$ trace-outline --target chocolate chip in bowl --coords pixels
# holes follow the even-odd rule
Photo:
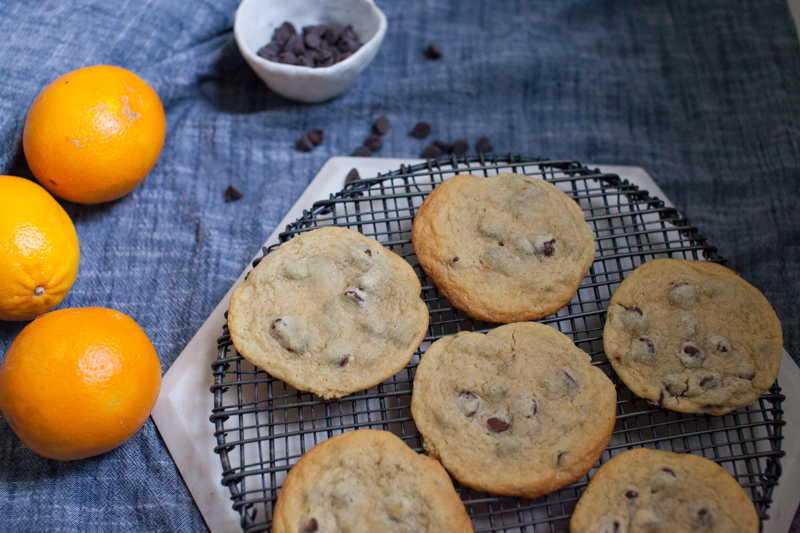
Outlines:
[[[287,64],[317,68],[327,67],[346,59],[358,50],[362,45],[361,41],[350,25],[346,28],[336,23],[307,26],[299,34],[292,23],[286,21],[273,32],[272,40],[258,51],[258,56],[271,61]]]
[[[323,2],[308,0],[295,0],[288,2],[277,0],[243,0],[237,9],[234,27],[234,35],[240,51],[247,62],[270,89],[287,98],[298,101],[312,103],[322,102],[340,95],[354,84],[358,76],[374,58],[383,39],[387,28],[386,17],[372,0],[330,0]]]

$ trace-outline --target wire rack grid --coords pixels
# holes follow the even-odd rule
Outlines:
[[[446,178],[464,172],[486,177],[507,171],[539,177],[553,183],[579,203],[595,234],[596,254],[594,263],[571,302],[556,314],[541,320],[571,337],[614,382],[618,392],[617,419],[610,445],[600,460],[601,464],[623,450],[640,447],[700,455],[719,463],[731,473],[751,497],[762,520],[766,520],[772,493],[781,473],[782,397],[777,383],[754,404],[720,417],[686,414],[660,409],[633,395],[615,375],[602,349],[602,331],[610,295],[628,273],[651,258],[668,257],[724,262],[689,221],[664,202],[618,176],[590,169],[575,161],[550,161],[511,155],[500,157],[468,156],[429,162],[348,184],[328,200],[317,202],[280,235],[280,243],[313,228],[334,225],[351,228],[375,239],[412,264],[422,283],[422,296],[430,311],[430,324],[426,338],[406,369],[376,387],[336,400],[324,400],[307,392],[300,392],[255,367],[236,353],[226,325],[218,341],[219,357],[212,365],[214,408],[211,416],[223,471],[222,484],[230,488],[233,509],[239,513],[244,532],[270,531],[272,508],[289,468],[308,450],[317,443],[343,431],[365,428],[391,430],[413,449],[422,453],[422,443],[410,412],[412,382],[419,359],[432,341],[462,330],[487,331],[496,325],[471,319],[448,302],[420,268],[410,240],[413,216],[428,193]],[[595,469],[577,483],[535,500],[500,497],[455,484],[478,532],[565,533],[574,507]]]

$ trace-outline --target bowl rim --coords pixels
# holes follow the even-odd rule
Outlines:
[[[378,28],[371,38],[364,42],[360,48],[350,56],[345,59],[327,67],[311,67],[296,65],[292,65],[271,61],[261,57],[242,41],[239,23],[245,5],[259,0],[242,0],[237,9],[234,21],[234,37],[241,52],[247,55],[250,60],[254,61],[259,65],[271,71],[288,75],[296,74],[313,75],[332,75],[354,63],[371,48],[382,41],[388,26],[387,18],[381,9],[375,4],[374,0],[359,0],[369,7],[378,16]]]

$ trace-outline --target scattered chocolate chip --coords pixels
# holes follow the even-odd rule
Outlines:
[[[373,125],[373,131],[378,135],[384,135],[388,132],[390,128],[390,124],[389,119],[385,116],[380,116]]]
[[[661,471],[671,475],[671,476],[676,477],[677,477],[675,473],[672,469],[668,468],[664,467],[666,468],[662,468]]]
[[[310,137],[308,133],[304,133],[301,137],[296,144],[296,148],[298,151],[307,152],[311,151],[315,146]]]
[[[365,301],[362,295],[358,291],[352,290],[348,290],[350,291],[345,291],[344,295],[352,299],[352,300],[357,303],[361,303]]]
[[[499,417],[491,417],[487,419],[487,424],[491,430],[495,432],[500,433],[507,431],[510,427],[510,422],[503,418]]]
[[[371,151],[369,147],[363,145],[361,146],[360,146],[354,150],[353,155],[359,157],[368,157],[372,155],[372,149]]]
[[[452,145],[449,144],[441,140],[436,139],[438,140],[434,140],[432,144],[433,144],[439,148],[443,154],[447,154],[451,153],[452,149]]]
[[[466,140],[460,139],[453,142],[452,147],[452,152],[456,155],[463,155],[467,153],[469,146]]]
[[[422,158],[429,159],[438,159],[442,154],[441,149],[435,145],[432,144],[425,148],[422,154]]]
[[[350,358],[350,354],[344,354],[338,359],[337,363],[337,367],[341,368],[345,366],[348,362]]]
[[[461,412],[467,417],[472,417],[477,413],[480,407],[480,398],[472,392],[467,391],[461,393],[458,398],[458,405]]]
[[[650,339],[645,337],[640,337],[637,341],[641,342],[646,345],[649,353],[651,354],[655,354],[656,350],[654,342]]]
[[[237,188],[234,185],[230,184],[227,188],[224,193],[224,202],[231,202],[236,201],[240,199],[244,196],[242,192]]]
[[[360,176],[357,170],[358,169],[352,168],[346,176],[345,183],[349,183],[360,180]]]
[[[453,258],[452,261],[453,263],[454,261],[454,263],[459,261],[459,256],[458,258],[457,256]]]
[[[310,129],[306,134],[311,142],[316,146],[320,145],[324,140],[324,131],[321,129]]]
[[[365,252],[367,255],[371,257],[372,255],[372,251],[370,249],[366,249]]]
[[[639,493],[637,491],[633,490],[628,490],[627,492],[626,490],[625,496],[629,499],[633,499],[638,497],[639,495]]]
[[[314,533],[318,531],[318,522],[316,518],[312,518],[302,531],[302,533]]]
[[[538,404],[535,399],[532,399],[532,406],[531,413],[532,415],[536,415],[538,411]]]
[[[667,392],[663,389],[661,389],[657,403],[659,407],[663,407],[666,397]]]
[[[641,316],[643,316],[643,310],[636,306],[632,306],[625,309],[628,311],[635,312],[639,314]]]
[[[619,533],[619,529],[620,525],[619,521],[614,521],[613,525],[614,529],[613,528],[613,533]]]
[[[437,46],[433,44],[429,44],[424,53],[425,58],[431,60],[439,60],[442,56],[442,52]]]
[[[566,378],[568,386],[573,388],[578,386],[578,384],[576,380],[569,372],[565,370],[563,373]]]
[[[728,348],[724,345],[720,343],[718,343],[717,346],[716,345],[718,351],[723,352],[723,353],[728,352]]]
[[[373,153],[378,151],[382,148],[383,144],[381,137],[378,135],[373,134],[368,137],[364,142],[364,146],[367,146]]]
[[[478,139],[475,145],[476,151],[479,153],[483,153],[490,152],[494,149],[488,137],[483,136]]]
[[[692,345],[688,345],[684,347],[683,352],[688,355],[693,356],[698,356],[701,352],[701,350],[696,346]]]
[[[415,124],[410,133],[410,136],[419,139],[424,139],[430,134],[431,130],[431,126],[426,122],[419,122]]]
[[[542,252],[545,257],[550,257],[554,254],[555,250],[554,243],[555,245],[555,239],[551,239],[550,241],[547,241],[542,244]]]

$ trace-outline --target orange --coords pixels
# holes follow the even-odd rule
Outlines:
[[[58,202],[45,190],[33,181],[13,176],[0,176],[0,320],[29,320],[52,309],[61,302],[70,290],[77,276],[80,256],[78,239],[71,219]]]
[[[0,409],[11,427],[26,446],[44,457],[63,460],[81,459],[104,453],[126,442],[142,427],[155,405],[161,382],[161,368],[156,351],[145,333],[131,318],[114,310],[102,308],[68,308],[45,314],[25,327],[10,346],[0,367]]]
[[[159,97],[150,86],[130,71],[115,66],[89,66],[63,75],[44,88],[34,101],[28,113],[23,132],[23,149],[30,168],[38,181],[54,195],[75,202],[93,204],[115,200],[133,191],[145,178],[155,164],[161,150],[165,135],[165,116]]]

